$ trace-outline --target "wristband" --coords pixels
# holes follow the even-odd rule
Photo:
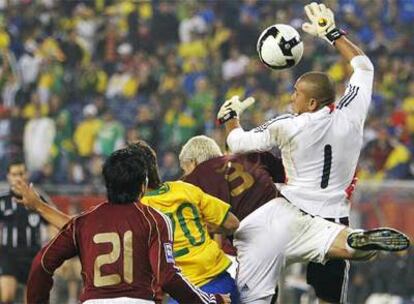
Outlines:
[[[338,38],[339,39],[342,36],[347,34],[344,30],[336,28],[335,28],[331,30],[325,35],[325,37],[332,46]]]
[[[226,114],[222,117],[218,119],[219,125],[221,125],[225,123],[229,120],[235,118],[237,118],[237,114],[236,111],[232,110]]]

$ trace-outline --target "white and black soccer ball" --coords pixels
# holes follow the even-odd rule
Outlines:
[[[290,25],[282,24],[275,24],[265,29],[261,34],[257,42],[257,50],[261,61],[268,67],[272,69],[278,69],[278,70],[290,68],[298,64],[302,57],[303,53],[303,43],[298,32]]]

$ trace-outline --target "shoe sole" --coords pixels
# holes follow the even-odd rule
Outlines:
[[[361,231],[357,231],[353,232],[348,236],[347,241],[348,245],[352,248],[362,250],[371,250],[394,251],[399,251],[407,249],[410,245],[410,239],[404,234],[394,229],[388,228],[378,228],[373,230]]]

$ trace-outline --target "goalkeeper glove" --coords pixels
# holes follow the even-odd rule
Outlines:
[[[324,39],[333,45],[335,41],[340,37],[346,33],[338,28],[336,28],[335,24],[334,15],[331,9],[327,8],[324,4],[318,4],[312,1],[312,3],[304,7],[305,12],[310,21],[310,23],[307,22],[302,25],[302,29],[306,32],[314,36],[317,36]]]
[[[218,113],[217,118],[220,124],[223,124],[229,120],[233,118],[238,118],[241,113],[255,102],[255,100],[253,97],[249,97],[242,101],[241,102],[238,96],[233,96],[232,98],[224,102],[224,103],[221,107]]]

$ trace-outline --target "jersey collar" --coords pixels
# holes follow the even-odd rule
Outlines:
[[[170,189],[169,185],[167,183],[163,183],[159,188],[146,192],[144,196],[150,196],[161,195],[169,191]]]

